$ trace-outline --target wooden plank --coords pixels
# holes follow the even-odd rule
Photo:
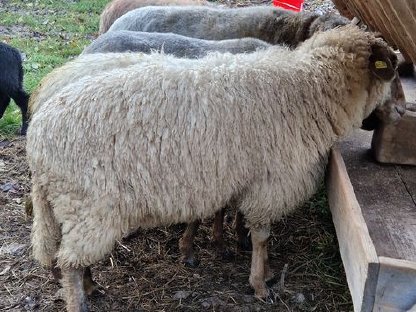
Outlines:
[[[376,293],[374,311],[381,312],[392,312],[413,311],[416,304],[416,263],[407,261],[394,259],[386,257],[380,257],[380,267]]]
[[[390,28],[397,29],[398,35],[397,37],[393,38],[398,46],[400,50],[406,51],[406,53],[412,58],[413,62],[416,62],[416,36],[415,38],[416,30],[416,21],[413,16],[413,12],[411,10],[411,4],[410,6],[408,0],[375,0],[382,3],[384,10],[388,16],[390,23]]]
[[[333,3],[340,13],[340,14],[349,19],[351,19],[355,16],[350,11],[347,5],[342,1],[344,0],[332,0]]]
[[[416,262],[416,205],[405,184],[396,165],[386,165],[375,163],[372,158],[369,149],[371,138],[371,132],[360,130],[340,144],[342,156],[348,169],[348,174],[355,191],[356,197],[360,206],[372,240],[378,256],[400,259]],[[413,176],[416,167],[406,169],[412,171]]]
[[[378,270],[378,260],[376,252],[359,205],[355,196],[354,191],[349,179],[344,162],[338,149],[334,148],[331,153],[327,178],[328,199],[335,227],[337,233],[340,251],[346,273],[348,283],[354,305],[354,311],[372,311],[374,302]]]
[[[381,18],[377,23],[373,25],[373,30],[380,31],[389,43],[396,46],[400,49],[404,47],[403,41],[409,40],[408,35],[403,29],[403,25],[398,20],[396,13],[392,7],[391,9],[390,3],[385,3],[389,0],[372,0],[377,2],[378,6],[377,11],[380,14]],[[372,8],[367,6],[370,11]],[[408,37],[405,39],[402,37],[404,36]]]
[[[399,170],[399,174],[408,192],[412,198],[412,199],[416,206],[416,170],[414,170],[414,167],[408,166],[397,166],[398,170]]]
[[[406,57],[407,60],[411,60],[416,63],[416,0],[334,0],[333,2],[342,9],[347,8],[350,13],[361,18],[363,22],[369,26],[372,30],[376,30],[381,32],[383,36],[389,43],[398,47]]]

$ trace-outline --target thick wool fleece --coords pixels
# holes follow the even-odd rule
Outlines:
[[[39,107],[33,117],[27,140],[27,152],[32,175],[35,220],[32,235],[33,252],[36,259],[47,265],[56,256],[61,267],[89,266],[110,252],[116,240],[132,228],[157,226],[200,219],[210,216],[232,198],[238,198],[241,210],[252,228],[262,227],[292,211],[315,192],[322,178],[331,146],[354,127],[360,127],[362,119],[389,95],[389,84],[373,77],[368,68],[372,44],[379,41],[374,36],[351,26],[320,33],[294,51],[274,47],[249,54],[213,54],[199,60],[187,60],[159,54],[143,55],[139,64],[84,78],[64,88]],[[56,254],[56,235],[57,223],[60,227],[61,242]]]
[[[63,88],[71,83],[79,80],[85,76],[92,76],[109,71],[115,68],[123,68],[140,62],[142,55],[140,54],[121,53],[117,54],[107,53],[109,54],[102,54],[86,55],[81,58],[78,58],[56,69],[43,78],[38,87],[32,93],[29,100],[29,110],[31,115],[35,112],[39,106],[55,94],[60,92]]]
[[[31,115],[35,112],[37,108],[54,94],[58,92],[64,87],[76,81],[85,76],[92,76],[119,68],[123,68],[141,62],[142,53],[120,53],[114,54],[110,52],[125,52],[128,50],[147,53],[154,49],[160,50],[160,47],[166,53],[171,53],[176,56],[181,57],[196,58],[205,55],[209,52],[216,51],[235,53],[251,52],[261,48],[269,47],[270,45],[260,40],[252,38],[247,38],[231,40],[212,41],[196,39],[173,34],[154,34],[126,31],[118,31],[105,34],[101,36],[88,47],[83,52],[82,56],[56,69],[47,75],[32,94],[29,101],[29,110]],[[85,55],[93,53],[95,55]]]
[[[107,4],[102,13],[100,17],[99,28],[99,33],[102,34],[108,31],[110,27],[116,19],[130,11],[138,8],[147,6],[186,5],[204,5],[209,4],[205,1],[201,0],[114,0]]]
[[[282,10],[269,6],[259,6],[239,8],[218,8],[214,7],[188,6],[184,7],[176,6],[164,7],[150,6],[133,10],[127,13],[114,22],[108,31],[124,30],[165,33],[170,32],[201,39],[216,40],[231,39],[248,37],[257,38],[272,44],[284,44],[294,47],[308,38],[316,32],[331,29],[341,25],[345,25],[349,23],[348,19],[332,14],[321,15],[303,12],[297,14],[290,11]]]

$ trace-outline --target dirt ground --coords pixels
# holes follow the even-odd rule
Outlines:
[[[276,278],[271,287],[275,294],[275,303],[271,304],[254,299],[253,292],[248,283],[251,252],[242,252],[237,247],[232,221],[233,212],[228,212],[225,225],[225,237],[227,245],[234,255],[224,261],[216,256],[210,242],[211,232],[211,220],[205,220],[198,233],[196,248],[200,262],[198,268],[188,268],[179,263],[178,241],[184,226],[178,225],[139,232],[135,237],[117,243],[112,254],[92,268],[94,277],[101,289],[88,300],[91,311],[217,311],[352,311],[352,305],[339,253],[336,237],[325,197],[322,193],[279,223],[274,224],[269,244],[271,266],[274,270]],[[31,218],[25,212],[25,198],[30,190],[30,176],[25,157],[25,140],[17,136],[14,140],[0,140],[0,311],[63,311],[64,304],[59,295],[59,286],[48,271],[42,268],[31,258],[30,241]],[[330,1],[307,1],[305,10],[334,10]]]

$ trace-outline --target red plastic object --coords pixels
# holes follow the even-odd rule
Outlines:
[[[296,12],[300,12],[303,8],[303,6],[304,0],[273,0],[273,5],[277,7],[280,7],[284,9],[291,10]]]

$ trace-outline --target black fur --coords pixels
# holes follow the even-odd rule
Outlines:
[[[22,112],[22,121],[21,134],[25,136],[28,125],[28,105],[29,95],[23,90],[23,74],[22,59],[18,50],[4,43],[0,42],[0,118],[1,118],[10,102],[10,99],[13,99]]]

